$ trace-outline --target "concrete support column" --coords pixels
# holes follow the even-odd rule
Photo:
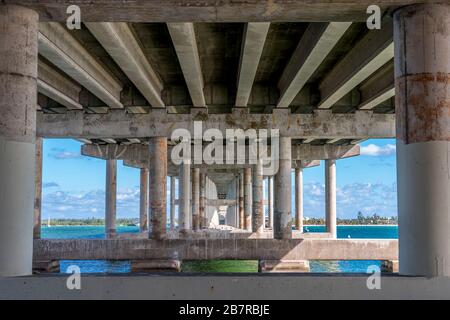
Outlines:
[[[174,230],[175,228],[175,205],[176,207],[175,200],[175,180],[176,180],[175,176],[170,176],[170,230]]]
[[[151,223],[152,229],[150,235],[152,239],[162,239],[166,237],[167,213],[167,208],[166,204],[167,194],[167,137],[151,137],[149,140],[149,149],[150,159],[149,163],[150,167],[150,192],[149,207],[151,214]]]
[[[326,227],[326,231],[331,234],[333,238],[337,238],[337,231],[336,200],[336,164],[335,160],[330,159],[325,161],[325,181],[326,211],[326,215],[325,219]]]
[[[252,217],[251,219],[252,213],[252,191],[251,172],[251,168],[247,167],[248,168],[244,168],[244,218],[245,216],[244,222],[245,230],[250,231],[252,231],[252,225],[251,227]]]
[[[105,234],[106,238],[113,238],[116,234],[116,208],[117,186],[117,160],[113,159],[114,160],[106,160],[106,176],[105,199]]]
[[[450,4],[425,4],[404,7],[396,11],[394,15],[395,68],[396,104],[398,205],[399,215],[399,273],[405,275],[430,276],[450,276],[450,167],[449,163],[450,153],[450,72]]]
[[[245,224],[244,205],[244,174],[242,173],[240,173],[238,178],[239,180],[238,186],[239,196],[238,200],[239,202],[239,227],[240,229],[244,229],[245,228]]]
[[[36,138],[36,158],[35,181],[35,189],[34,212],[34,222],[33,239],[41,239],[41,229],[42,197],[42,156],[43,138]]]
[[[303,168],[295,168],[295,206],[296,210],[295,215],[295,221],[296,229],[300,231],[301,232],[303,232]]]
[[[268,218],[268,222],[269,228],[273,228],[273,218],[274,200],[273,182],[274,182],[273,176],[269,176],[268,179],[268,209],[269,213]]]
[[[148,197],[149,195],[148,190],[149,170],[146,168],[141,168],[140,171],[140,231],[143,232],[148,230]]]
[[[199,219],[199,224],[201,229],[205,228],[206,226],[206,174],[202,173],[200,173],[200,198]]]
[[[292,238],[292,206],[291,201],[292,197],[291,174],[291,137],[280,137],[279,144],[279,169],[275,176],[274,185],[275,189],[274,196],[274,239],[288,239]]]
[[[180,195],[179,200],[179,231],[185,231],[190,229],[190,189],[191,185],[190,176],[190,161],[186,161],[180,165],[180,169],[179,194]]]
[[[199,216],[200,188],[200,169],[198,168],[193,168],[192,171],[192,225],[192,229],[194,230],[198,230],[199,228]]]
[[[262,160],[257,160],[257,164],[253,165],[253,180],[252,178],[253,187],[252,200],[253,198],[252,207],[252,232],[261,233],[264,231],[264,221],[263,198],[263,169]]]
[[[31,10],[17,6],[9,5],[0,5],[0,175],[1,179],[0,190],[0,276],[10,276],[29,275],[32,271],[33,223],[33,213],[35,193],[35,169],[36,161],[35,157],[36,121],[36,99],[38,14]]]

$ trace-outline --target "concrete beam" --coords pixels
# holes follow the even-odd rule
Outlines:
[[[377,71],[366,81],[361,85],[358,89],[360,93],[361,101],[359,105],[358,109],[363,110],[370,110],[389,99],[395,96],[394,73],[394,63],[388,63]]]
[[[74,81],[60,73],[47,63],[40,59],[38,61],[38,92],[54,100],[69,109],[82,109],[83,107],[79,102],[79,95],[81,91],[81,86]]]
[[[111,108],[123,108],[120,98],[120,93],[122,89],[122,84],[115,79],[110,74],[72,35],[62,24],[51,22],[53,23],[40,23],[39,29],[38,44],[39,53],[71,77],[90,91]]]
[[[167,114],[165,110],[152,109],[148,114],[130,114],[120,110],[112,110],[105,114],[85,114],[81,112],[70,111],[64,114],[47,114],[39,113],[37,117],[37,135],[46,138],[127,138],[139,138],[155,136],[172,136],[173,128],[189,130],[193,138],[194,130],[194,121],[202,121],[203,129],[214,128],[222,131],[225,137],[225,130],[234,128],[249,129],[261,129],[274,128],[279,129],[280,135],[289,136],[293,138],[304,139],[312,136],[324,139],[331,139],[339,137],[345,139],[384,138],[395,138],[395,114],[375,114],[370,111],[358,111],[353,114],[334,114],[325,110],[318,110],[312,114],[292,114],[286,109],[278,109],[272,114],[249,114],[244,112],[231,114]]]
[[[161,92],[163,89],[163,84],[154,70],[148,61],[136,37],[128,24],[123,22],[119,23],[104,22],[100,23],[84,23],[89,30],[95,37],[133,83],[153,108],[161,108],[165,107],[164,103],[161,98]]]
[[[168,23],[167,26],[175,48],[177,55],[191,98],[194,107],[206,107],[205,97],[203,92],[204,84],[203,76],[201,68],[194,27],[194,23]]]
[[[280,79],[278,85],[280,92],[280,97],[277,104],[277,107],[287,108],[307,82],[308,80],[321,64],[344,34],[350,26],[351,22],[332,22],[330,23],[311,23],[306,30],[293,54]]]
[[[246,23],[243,35],[243,37],[238,75],[238,82],[235,106],[240,107],[246,107],[250,96],[258,66],[263,50],[265,42],[270,25],[270,23],[260,22],[254,22],[250,23]]]
[[[54,240],[34,240],[34,260],[99,260],[162,259],[170,259],[176,257],[181,260],[202,260],[206,257],[211,260],[220,259],[255,260],[264,259],[277,260],[281,259],[290,260],[396,260],[398,256],[398,240],[373,240],[325,239],[285,239],[281,240],[269,239],[197,239],[193,240],[175,239],[166,240],[134,239],[111,240],[95,239],[56,239]]]
[[[371,30],[359,41],[331,71],[319,85],[321,96],[321,101],[317,107],[321,109],[329,109],[337,102],[353,89],[394,57],[393,30],[392,20],[389,20],[382,25],[380,30]]]
[[[367,18],[366,10],[369,5],[373,4],[373,0],[318,0],[314,1],[306,0],[273,2],[269,1],[227,1],[206,0],[199,2],[195,0],[172,0],[158,1],[136,0],[130,5],[129,1],[109,2],[105,5],[105,1],[66,0],[49,0],[45,1],[27,0],[5,0],[2,2],[28,6],[38,11],[42,21],[57,21],[64,22],[67,18],[66,8],[72,4],[78,5],[83,13],[83,21],[98,22],[110,21],[137,22],[246,22],[250,21],[301,22],[348,21],[358,21],[365,22]],[[379,3],[383,14],[386,10],[418,2],[416,0],[390,0]]]
[[[300,161],[299,164],[305,167],[316,166],[317,162],[312,161],[318,159],[339,159],[357,156],[360,154],[360,146],[358,145],[337,146],[333,145],[321,145],[319,146],[304,144],[293,145],[291,149],[291,159],[294,161]],[[81,146],[81,154],[87,156],[98,158],[106,160],[110,159],[129,160],[139,161],[143,162],[147,161],[150,156],[149,151],[147,146],[142,144],[128,145],[109,144],[103,145],[86,144]],[[173,147],[169,147],[168,153],[170,157]],[[235,155],[235,163],[238,156]],[[224,154],[224,164],[226,159]],[[245,154],[248,154],[247,149]]]

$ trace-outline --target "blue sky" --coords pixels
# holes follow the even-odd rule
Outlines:
[[[81,143],[68,139],[45,139],[43,149],[43,191],[42,218],[46,220],[49,214],[51,218],[82,218],[93,217],[104,218],[105,161],[93,158],[81,156],[80,149]],[[397,216],[396,191],[396,172],[395,139],[372,139],[361,143],[361,152],[360,156],[337,161],[337,213],[339,218],[353,218],[360,211],[367,215],[375,213],[384,216]],[[117,217],[139,217],[139,170],[121,165],[123,161],[118,161],[118,180]],[[304,170],[304,216],[309,217],[324,217],[324,165],[322,160],[320,167],[309,168]]]

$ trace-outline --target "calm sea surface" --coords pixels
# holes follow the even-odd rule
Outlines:
[[[183,272],[257,272],[257,261],[198,261],[194,262],[183,262]],[[397,226],[337,226],[338,238],[367,239],[398,239],[398,230]],[[104,237],[104,226],[55,226],[55,227],[42,227],[42,237],[49,239],[63,239],[88,238],[92,239]],[[61,262],[61,272],[65,272],[70,265],[78,265],[83,273],[125,273],[130,271],[130,263],[127,261],[78,261],[66,260]],[[311,272],[366,272],[369,265],[380,265],[380,261],[310,261]],[[118,227],[118,233],[138,233],[139,227],[125,226],[127,227]],[[304,232],[322,232],[325,230],[324,226],[305,226]]]

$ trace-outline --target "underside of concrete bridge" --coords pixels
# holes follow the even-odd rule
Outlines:
[[[254,259],[301,262],[310,259],[363,259],[400,260],[401,275],[450,276],[449,142],[450,6],[433,0],[421,5],[412,0],[380,1],[380,30],[367,28],[369,0],[285,1],[49,1],[3,0],[0,5],[0,215],[0,276],[30,275],[32,271],[34,223],[34,257],[35,261],[67,259],[202,259]],[[81,154],[106,161],[106,193],[105,232],[108,239],[97,243],[86,240],[62,242],[39,239],[42,172],[42,142],[43,138],[72,138],[83,142]],[[336,166],[337,160],[360,155],[359,142],[373,138],[397,138],[399,229],[399,250],[396,242],[336,240]],[[116,233],[117,159],[141,171],[140,239],[122,239]],[[321,161],[325,160],[326,212],[326,237],[303,234],[303,171]],[[79,29],[66,26],[68,5],[79,6],[82,22]],[[173,160],[178,150],[183,150],[182,162]],[[295,194],[295,213],[291,207],[291,194]],[[175,198],[175,180],[178,179],[179,197]],[[263,183],[267,183],[268,195],[264,195]],[[170,187],[170,206],[165,202]],[[229,228],[224,231],[222,219]]]

